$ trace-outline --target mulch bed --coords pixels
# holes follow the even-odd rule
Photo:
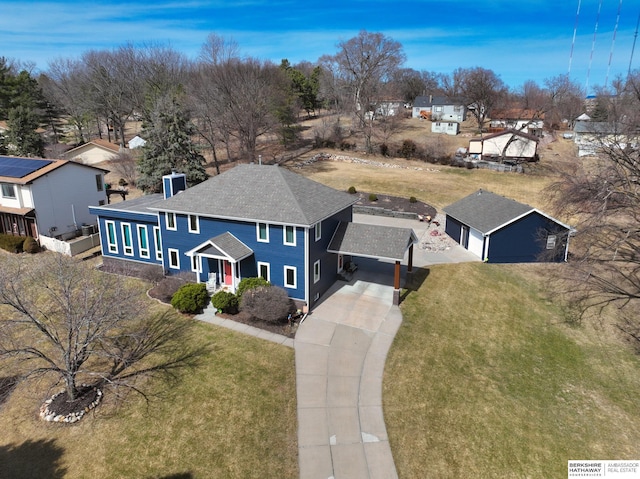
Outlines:
[[[297,328],[297,323],[295,323],[290,326],[287,322],[276,324],[256,319],[248,313],[240,312],[234,315],[223,313],[217,313],[216,316],[220,317],[268,331],[277,334],[291,338],[294,338]]]
[[[371,201],[369,198],[371,193],[363,192],[354,193],[359,197],[355,205],[382,208],[393,211],[413,213],[435,217],[436,213],[436,209],[432,206],[420,201],[412,202],[407,198],[403,198],[394,196],[379,194],[375,194],[377,197],[377,201]]]
[[[98,390],[92,387],[80,390],[75,400],[68,401],[66,392],[56,395],[48,407],[50,412],[56,415],[66,416],[72,413],[77,413],[83,411],[91,406],[93,402],[97,400],[99,395]]]

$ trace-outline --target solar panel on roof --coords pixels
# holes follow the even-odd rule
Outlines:
[[[31,159],[14,157],[0,156],[0,176],[16,178],[22,178],[52,163],[52,160],[36,159]]]

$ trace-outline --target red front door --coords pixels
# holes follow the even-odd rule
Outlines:
[[[224,284],[231,285],[232,283],[232,266],[230,262],[225,260],[224,262],[223,260],[224,268]]]

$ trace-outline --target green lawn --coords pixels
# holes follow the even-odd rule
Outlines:
[[[640,379],[638,358],[621,343],[587,327],[571,329],[563,320],[562,311],[544,298],[526,277],[526,266],[505,266],[474,263],[432,267],[419,289],[409,294],[402,305],[404,321],[392,347],[386,366],[383,393],[385,418],[398,473],[401,478],[520,477],[543,478],[566,477],[568,459],[637,459],[640,452]]]
[[[124,408],[114,409],[105,403],[75,426],[64,426],[43,423],[36,418],[39,404],[48,395],[42,384],[18,388],[0,410],[0,478],[22,479],[39,477],[54,478],[161,478],[172,477],[184,479],[207,478],[291,478],[298,477],[294,351],[289,348],[206,324],[197,323],[194,340],[212,344],[211,352],[200,367],[189,374],[160,401],[155,401],[149,408],[138,398]]]

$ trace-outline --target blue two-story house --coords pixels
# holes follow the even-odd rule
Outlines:
[[[339,226],[351,225],[354,196],[338,191],[277,166],[248,164],[237,166],[188,189],[184,174],[173,173],[163,177],[163,192],[109,205],[91,207],[90,212],[98,216],[104,264],[123,263],[145,267],[153,266],[168,274],[193,272],[198,282],[205,282],[234,291],[242,278],[261,276],[286,290],[290,297],[312,306],[335,281],[350,255],[340,250],[340,244],[329,246]],[[414,232],[401,230],[398,262],[415,240]],[[397,243],[398,235],[380,235],[381,239],[394,237]],[[382,231],[397,231],[393,228],[383,228]]]

